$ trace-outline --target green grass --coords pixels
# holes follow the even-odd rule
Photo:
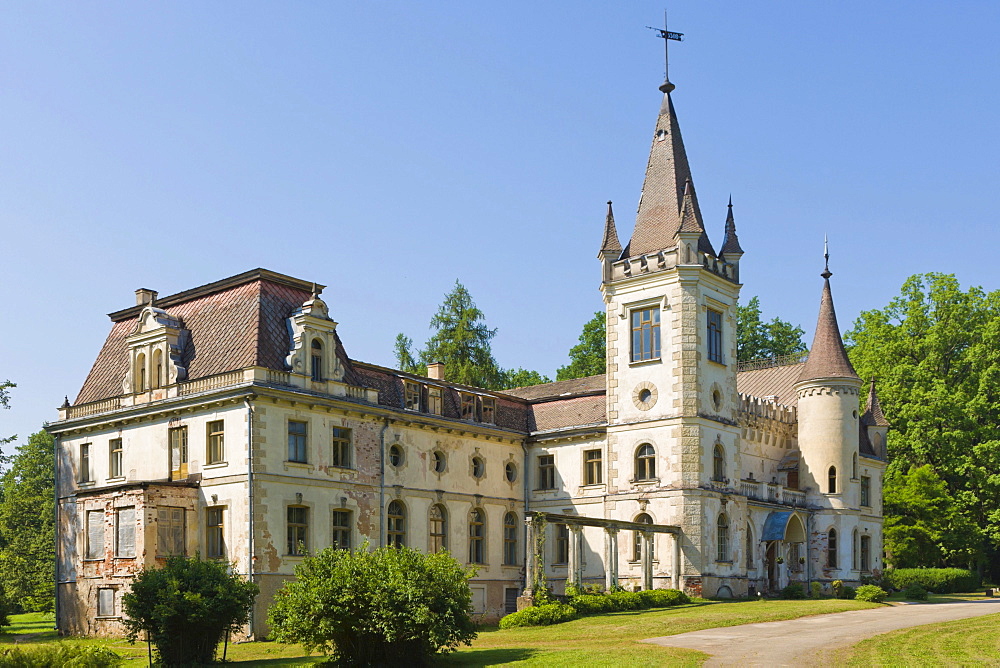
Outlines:
[[[706,654],[691,650],[663,647],[636,642],[643,639],[711,628],[789,619],[812,615],[879,607],[875,604],[853,601],[826,599],[828,600],[723,602],[700,601],[687,605],[659,610],[612,613],[584,618],[554,626],[519,628],[501,631],[493,629],[483,631],[473,645],[441,659],[442,666],[489,666],[502,665],[567,667],[572,666],[698,666],[707,658]]]
[[[890,632],[862,641],[850,648],[840,651],[831,665],[870,666],[1000,666],[1000,635],[996,632],[1000,621],[1000,613],[973,618],[939,623]]]
[[[893,592],[885,601],[892,603],[898,602],[919,603],[937,603],[966,602],[980,600],[984,598],[983,592],[969,593],[935,594],[929,592],[927,601],[907,601],[901,592]]]

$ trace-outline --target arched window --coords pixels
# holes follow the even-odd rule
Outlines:
[[[406,513],[405,508],[400,501],[394,500],[389,505],[387,511],[387,545],[394,547],[401,547],[406,545]]]
[[[837,493],[837,471],[835,466],[830,466],[828,473],[828,493],[833,494]]]
[[[830,568],[837,568],[837,533],[835,529],[831,528],[828,532],[827,543],[827,566]]]
[[[509,512],[504,515],[503,538],[503,565],[517,565],[517,540],[518,526],[517,517],[514,512]]]
[[[640,561],[642,556],[642,549],[643,533],[640,531],[633,531],[633,561]],[[636,517],[633,521],[637,523],[648,524],[654,524],[650,515],[643,513]],[[650,559],[654,558],[654,540],[650,540]]]
[[[655,479],[656,473],[655,468],[655,451],[652,445],[648,444],[641,444],[637,450],[635,461],[635,479],[640,481],[651,480]]]
[[[480,564],[485,563],[484,555],[485,555],[484,545],[485,529],[485,513],[480,509],[476,508],[471,511],[469,519],[469,563]]]
[[[714,449],[713,462],[713,480],[721,482],[725,479],[725,458],[723,449],[721,445],[717,444]]]
[[[311,379],[314,381],[323,381],[323,347],[320,339],[314,339],[311,344]]]
[[[874,451],[876,455],[880,457],[884,457],[883,442],[882,435],[877,432],[873,435],[872,442]]]
[[[717,561],[724,562],[729,560],[729,526],[728,519],[725,513],[720,513],[717,522]]]
[[[163,384],[163,374],[162,351],[158,349],[154,351],[153,356],[152,388],[160,388]]]
[[[146,357],[144,353],[138,354],[136,359],[135,382],[135,390],[138,392],[142,392],[147,389],[146,380]]]
[[[753,539],[752,526],[748,523],[746,528],[745,563],[746,568],[750,569],[754,568],[754,544]]]
[[[431,505],[429,516],[430,540],[430,552],[437,552],[443,549],[447,549],[447,510],[440,504]]]
[[[852,457],[852,479],[858,479],[858,454],[854,453]]]

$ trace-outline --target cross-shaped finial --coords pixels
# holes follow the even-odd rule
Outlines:
[[[826,235],[824,235],[824,257],[825,263],[824,272],[820,275],[827,280],[832,274],[829,269],[829,259],[828,240]]]

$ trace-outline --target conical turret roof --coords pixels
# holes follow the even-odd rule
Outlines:
[[[617,233],[612,208],[612,202],[608,201],[607,213],[603,239],[600,251],[600,253],[606,253],[616,257],[621,254],[622,248]]]
[[[733,209],[732,198],[730,197],[728,206],[728,210],[725,228],[725,236],[721,252],[722,256],[740,254],[741,256],[744,252],[740,245],[736,231]]]
[[[875,380],[873,377],[870,382],[869,392],[864,412],[861,418],[861,424],[868,426],[889,427],[890,425],[888,421],[885,417],[880,405],[875,388]]]
[[[808,358],[799,377],[799,381],[833,377],[848,378],[860,380],[848,358],[839,330],[829,280],[832,274],[827,267],[822,274],[824,282],[818,318],[813,342]]]

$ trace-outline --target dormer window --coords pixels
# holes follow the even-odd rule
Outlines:
[[[311,346],[311,381],[319,382],[324,379],[323,374],[323,347],[320,339],[313,339]]]
[[[186,379],[187,371],[182,361],[182,356],[189,334],[183,327],[180,319],[161,309],[147,305],[140,314],[135,329],[127,338],[130,363],[122,385],[124,393],[141,393],[173,384]]]
[[[404,391],[405,407],[407,410],[420,411],[421,405],[421,385],[417,383],[409,381],[404,381]]]
[[[136,359],[136,392],[144,392],[146,389],[146,357],[144,353],[140,353]]]

